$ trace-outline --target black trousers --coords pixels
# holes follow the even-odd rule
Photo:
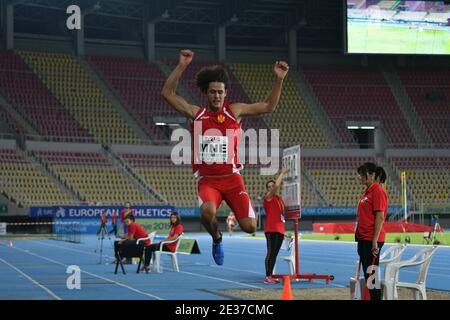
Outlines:
[[[107,233],[106,228],[106,224],[102,222],[97,232],[97,234],[98,236],[101,232],[103,228],[105,231],[105,233]]]
[[[126,258],[131,260],[131,257],[138,257],[142,246],[136,244],[137,240],[126,240],[121,243],[120,244],[118,240],[114,242],[114,248],[115,256],[117,259],[120,249],[120,254],[121,258]]]
[[[266,275],[267,276],[271,276],[273,273],[273,269],[275,265],[276,259],[284,239],[284,235],[280,233],[276,232],[265,232],[267,247],[267,253],[265,261]]]
[[[372,241],[364,240],[357,240],[358,245],[357,247],[358,253],[363,270],[366,283],[371,274],[367,274],[367,269],[372,265],[379,266],[379,260],[381,249],[385,242],[378,242],[379,252],[376,257],[372,254]],[[373,288],[375,289],[369,290],[371,300],[381,300],[382,298],[381,289]],[[380,274],[377,275],[380,276]]]
[[[117,235],[117,224],[113,224],[112,226],[112,230],[108,233],[110,234],[114,233],[114,235]]]
[[[160,244],[158,243],[154,243],[156,244],[150,244],[149,246],[145,246],[144,250],[145,254],[145,259],[144,266],[147,267],[149,266],[154,252],[158,250],[159,250]],[[162,249],[164,250],[162,251],[172,251],[167,247],[168,246],[164,244]]]

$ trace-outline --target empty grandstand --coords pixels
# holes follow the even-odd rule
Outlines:
[[[164,82],[177,63],[178,49],[191,46],[197,55],[179,81],[178,92],[194,105],[206,106],[205,97],[196,86],[195,76],[204,67],[217,64],[224,66],[231,77],[226,99],[231,102],[252,103],[265,100],[273,84],[273,63],[278,60],[289,60],[291,68],[284,82],[279,104],[275,113],[243,119],[243,129],[280,129],[280,154],[283,148],[300,144],[302,151],[302,203],[304,207],[355,207],[363,188],[356,181],[356,168],[364,162],[371,161],[384,165],[388,173],[387,189],[392,206],[402,206],[401,172],[407,171],[409,199],[422,204],[448,203],[450,194],[447,181],[450,138],[450,70],[448,66],[431,66],[427,60],[342,56],[335,51],[323,51],[338,35],[328,37],[310,26],[315,24],[331,31],[339,24],[329,18],[321,22],[313,16],[305,17],[296,24],[269,13],[270,28],[263,23],[267,17],[257,12],[266,10],[261,0],[255,1],[256,11],[246,7],[243,17],[225,19],[227,50],[219,50],[219,34],[200,36],[194,32],[198,16],[180,17],[196,22],[181,30],[170,29],[176,25],[156,17],[156,47],[132,24],[134,40],[124,39],[124,33],[105,34],[109,31],[94,29],[89,13],[85,47],[65,40],[66,30],[57,37],[30,34],[48,31],[26,27],[21,19],[33,10],[26,5],[16,7],[20,38],[0,51],[0,137],[2,193],[12,208],[99,204],[120,206],[128,201],[136,205],[169,205],[181,209],[198,208],[197,185],[189,164],[177,165],[171,160],[173,130],[177,128],[189,129],[190,123],[169,106],[161,95]],[[415,5],[407,1],[355,1],[349,3],[348,17],[354,19],[426,21],[445,24],[449,19],[447,6],[428,4]],[[244,163],[243,178],[255,207],[261,208],[265,184],[274,175],[262,175],[260,169],[265,165]],[[350,126],[373,127],[364,146]],[[295,1],[287,1],[279,6],[288,16],[297,9]],[[196,10],[211,10],[219,5],[208,0]],[[291,49],[298,45],[310,47],[303,51]],[[260,31],[250,30],[253,22],[260,26]],[[279,39],[280,31],[291,31]],[[296,33],[292,25],[305,30]],[[259,19],[250,20],[250,12]]]

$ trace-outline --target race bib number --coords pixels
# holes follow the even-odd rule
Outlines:
[[[225,136],[199,136],[199,160],[208,163],[227,163],[228,157],[228,138]]]

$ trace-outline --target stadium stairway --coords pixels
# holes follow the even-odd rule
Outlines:
[[[414,136],[419,145],[431,145],[432,143],[431,138],[425,128],[424,124],[415,110],[411,100],[408,95],[398,76],[393,68],[388,66],[383,66],[381,70],[386,81],[390,88],[392,93],[396,100],[404,117]]]
[[[158,193],[147,183],[141,178],[123,161],[113,153],[103,148],[102,147],[102,152],[104,156],[111,160],[115,167],[116,167],[123,173],[130,183],[131,183],[139,190],[144,194],[148,196],[150,200],[154,203],[162,203],[162,202],[167,204],[167,200],[165,199]]]
[[[387,158],[383,157],[377,157],[377,164],[385,169],[385,171],[387,175],[387,188],[389,193],[392,194],[396,194],[401,203],[401,179],[400,175],[388,160]]]
[[[5,138],[13,137],[15,140],[17,137],[18,131],[14,129],[12,121],[14,121],[7,112],[3,109],[1,103],[0,105],[0,136],[3,138],[7,137]],[[17,122],[13,124],[17,125]]]
[[[318,199],[318,203],[313,205],[324,206],[328,206],[331,202],[329,198],[327,198],[325,193],[320,187],[317,182],[311,174],[309,170],[305,170],[305,168],[302,168],[303,184],[308,188],[309,192],[309,193],[314,199]]]
[[[148,195],[155,203],[160,203],[168,204],[167,199],[162,196],[153,186],[144,179],[125,161],[118,155],[103,148],[103,154],[109,158],[128,178],[133,184],[143,192]]]
[[[104,145],[115,143],[135,143],[138,139],[136,133],[124,119],[103,93],[97,86],[95,82],[88,76],[78,61],[74,59],[72,55],[60,53],[47,53],[28,51],[17,52],[28,65],[40,78],[50,91],[65,107],[79,124],[93,136],[99,142]]]
[[[304,97],[305,104],[315,122],[327,139],[331,147],[338,147],[342,145],[342,141],[340,138],[340,136],[333,125],[330,120],[317,97],[314,93],[309,83],[300,69],[298,70],[290,70],[290,72],[292,79],[298,90],[300,95]]]
[[[177,90],[180,95],[186,98],[189,102],[197,105],[201,105],[201,101],[195,97],[195,95],[186,87],[182,81],[178,82]],[[171,66],[163,62],[159,61],[155,62],[155,63],[164,74],[167,78],[169,76],[172,71],[173,70]],[[190,131],[191,129],[190,125],[190,121],[186,121],[185,123],[180,124],[181,127],[186,129]]]
[[[262,117],[270,128],[275,129],[282,129],[280,132],[280,144],[284,147],[301,144],[303,148],[323,148],[328,147],[328,139],[324,136],[311,115],[302,95],[299,94],[297,87],[292,79],[292,75],[288,74],[287,78],[285,78],[279,104],[275,111]],[[273,66],[268,64],[233,64],[229,67],[239,81],[242,87],[245,91],[252,101],[260,101],[265,99],[267,94],[273,85]]]
[[[29,151],[21,151],[26,159],[31,163],[35,165],[37,169],[53,183],[64,193],[69,196],[71,200],[79,204],[82,204],[82,200],[79,197],[74,190],[64,183],[55,175],[51,171],[47,169],[46,164],[41,160],[33,155],[33,153]]]
[[[190,102],[199,106],[201,106],[201,101],[186,87],[182,81],[179,81],[177,88],[177,90],[181,96],[186,97],[186,99]],[[157,65],[164,74],[165,74],[167,78],[173,70],[173,68],[169,65],[162,62],[156,62]],[[190,130],[189,126],[186,127]]]
[[[62,190],[57,182],[51,179],[40,164],[27,157],[26,153],[20,149],[13,149],[7,148],[5,149],[0,149],[0,179],[3,183],[0,183],[0,190],[3,194],[20,207],[25,207],[45,205],[63,205],[78,204],[78,202],[73,200],[69,195]]]
[[[80,65],[87,75],[94,81],[97,86],[102,92],[106,98],[110,101],[112,105],[128,124],[135,132],[139,139],[144,140],[152,140],[150,136],[145,133],[145,132],[137,123],[124,107],[118,96],[114,94],[114,91],[110,89],[107,85],[98,75],[92,68],[90,64],[82,58],[76,57],[73,59],[77,60]]]
[[[28,216],[28,208],[19,208],[16,203],[12,201],[2,194],[0,192],[0,203],[5,204],[8,206],[8,211],[5,215],[5,213],[2,214],[2,218],[3,217],[10,215],[15,215],[13,216],[19,215],[24,216]]]
[[[0,104],[4,110],[5,111],[7,112],[9,116],[30,134],[34,135],[39,136],[39,134],[35,128],[25,120],[15,108],[5,99],[1,96],[0,97]]]

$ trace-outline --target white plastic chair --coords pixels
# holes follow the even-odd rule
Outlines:
[[[183,233],[176,238],[176,239],[168,241],[163,241],[160,243],[159,250],[155,251],[154,254],[154,260],[155,268],[158,273],[162,272],[161,258],[161,254],[169,255],[171,257],[172,261],[173,268],[175,272],[179,272],[179,266],[177,256],[177,251],[181,242],[181,238],[185,234]],[[164,244],[168,244],[176,242],[175,252],[167,251],[163,251],[163,248]]]
[[[350,277],[349,281],[350,283],[350,291],[351,299],[356,300],[362,300],[364,293],[366,284],[364,276],[360,278],[360,273],[361,265],[358,260],[356,263],[356,273],[354,277]],[[387,267],[390,263],[394,263],[399,262],[403,253],[406,249],[406,244],[401,244],[399,245],[395,245],[390,247],[383,252],[380,256],[379,264],[385,264]]]
[[[359,259],[356,263],[356,270],[355,275],[354,277],[350,277],[349,281],[350,293],[350,298],[353,300],[362,300],[365,289],[366,284],[364,276],[361,279],[360,273],[361,265]]]
[[[139,244],[140,241],[150,240],[150,243],[152,243],[154,238],[156,234],[156,231],[152,232],[148,235],[149,236],[145,238],[141,238],[137,239],[136,244]]]
[[[384,274],[386,277],[386,268],[389,264],[393,263],[397,263],[400,262],[402,256],[408,245],[404,244],[399,244],[390,247],[383,252],[380,256],[379,264],[381,265],[385,265],[385,269]],[[397,300],[398,298],[397,294],[397,290],[395,290],[394,293],[394,299]],[[398,273],[396,278],[395,282],[398,282]]]
[[[279,259],[288,263],[289,269],[291,275],[295,274],[295,243],[294,238],[289,238],[285,237],[285,242],[287,238],[289,242],[287,245],[283,245],[282,248],[288,250],[289,254],[288,256],[280,256],[276,259],[278,260]],[[276,271],[276,261],[273,269],[273,273],[276,274],[275,269]]]
[[[426,280],[432,257],[438,247],[437,246],[433,246],[422,249],[418,252],[409,260],[388,264],[385,271],[385,279],[383,282],[386,300],[392,300],[397,298],[398,296],[396,292],[399,287],[412,289],[415,290],[415,299],[418,300],[421,298],[427,301],[426,286]],[[398,282],[398,276],[400,269],[410,267],[415,267],[420,266],[418,277],[415,283]]]
[[[407,245],[405,244],[399,244],[390,247],[387,249],[380,255],[379,264],[385,264],[386,266],[391,263],[396,263],[400,261],[402,255],[406,249]]]

